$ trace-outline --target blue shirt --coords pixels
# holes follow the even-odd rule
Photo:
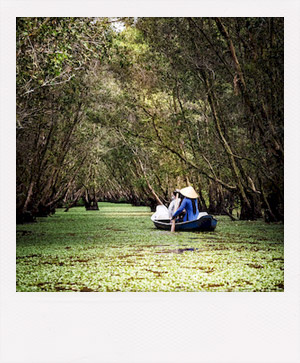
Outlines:
[[[198,204],[197,199],[193,199],[195,200],[196,209],[196,213],[194,215],[193,210],[192,200],[189,198],[185,197],[182,202],[180,207],[178,209],[173,215],[173,218],[178,216],[179,214],[183,212],[184,208],[186,211],[186,213],[183,219],[183,221],[187,221],[196,220],[198,216],[199,212],[198,208]]]

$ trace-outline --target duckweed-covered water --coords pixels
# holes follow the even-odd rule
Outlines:
[[[233,222],[226,216],[216,216],[218,224],[214,232],[172,232],[157,230],[150,219],[151,213],[147,207],[135,207],[125,204],[99,203],[100,211],[87,211],[82,207],[73,208],[66,213],[60,208],[52,217],[40,218],[37,223],[17,225],[17,291],[86,292],[136,292],[177,291],[185,292],[218,291],[228,292],[233,291],[284,291],[284,259],[283,224],[266,224],[262,221],[241,221]]]

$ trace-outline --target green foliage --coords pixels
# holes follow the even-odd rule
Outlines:
[[[123,200],[151,205],[157,200],[167,201],[172,190],[191,184],[203,195],[202,204],[218,213],[240,207],[241,218],[254,219],[264,214],[268,220],[283,220],[283,19],[277,18],[178,18],[121,18],[125,29],[119,32],[111,25],[111,18],[17,18],[17,210],[36,212],[42,208],[54,207],[59,203],[70,205],[80,197],[104,200]]]
[[[17,291],[96,291],[100,292],[117,291],[187,291],[284,291],[283,267],[284,248],[283,241],[283,224],[267,225],[261,221],[250,222],[246,221],[232,222],[226,217],[218,217],[218,226],[214,233],[194,233],[188,232],[172,233],[155,229],[151,221],[149,209],[145,207],[133,207],[127,204],[99,203],[100,211],[85,212],[80,206],[65,214],[61,209],[52,218],[40,219],[36,224],[17,226]]]
[[[96,58],[101,59],[109,45],[108,39],[105,35],[109,28],[106,19],[95,21],[90,18],[17,18],[17,87],[19,92],[26,93],[35,92],[37,88],[41,87],[54,85],[59,82],[64,82],[75,76],[78,70],[87,69],[92,61]]]

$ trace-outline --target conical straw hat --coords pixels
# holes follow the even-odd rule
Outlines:
[[[184,188],[180,190],[180,192],[183,196],[193,199],[200,197],[198,195],[192,186],[191,186]]]

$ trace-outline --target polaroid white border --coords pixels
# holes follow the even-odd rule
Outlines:
[[[300,230],[298,224],[300,219],[299,194],[299,148],[300,24],[300,1],[233,1],[220,0],[204,1],[158,1],[125,0],[113,1],[46,1],[0,0],[1,42],[1,113],[0,134],[1,178],[0,281],[0,363],[56,363],[60,362],[151,363],[159,362],[202,363],[254,363],[300,363],[300,273],[299,258]],[[285,292],[259,293],[61,293],[16,293],[15,274],[16,269],[15,222],[15,69],[15,23],[18,16],[156,16],[243,17],[275,16],[285,18],[285,234]]]

